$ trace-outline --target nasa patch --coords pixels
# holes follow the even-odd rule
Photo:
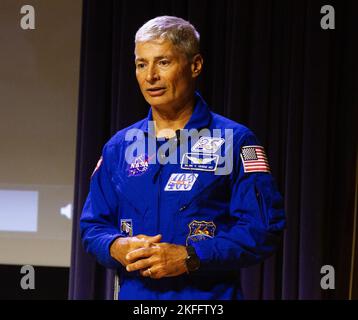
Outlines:
[[[216,153],[224,142],[225,142],[225,140],[221,138],[209,137],[201,137],[194,145],[191,149],[192,152],[214,153]]]
[[[172,173],[165,187],[164,191],[190,191],[192,188],[196,180],[197,180],[198,174],[186,173]]]
[[[127,170],[129,178],[130,177],[135,176],[139,176],[143,174],[147,171],[149,167],[149,163],[148,158],[146,155],[142,154],[134,159],[132,163],[128,166]]]

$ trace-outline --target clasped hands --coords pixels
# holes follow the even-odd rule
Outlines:
[[[187,272],[185,261],[187,254],[186,248],[185,246],[162,242],[160,242],[163,237],[159,234],[154,236],[139,235],[132,237],[119,237],[113,242],[110,248],[110,252],[111,256],[122,264],[128,272],[139,271],[142,276],[146,277],[150,277],[154,279],[159,279],[165,277],[171,277],[180,275]]]

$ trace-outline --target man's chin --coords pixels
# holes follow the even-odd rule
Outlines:
[[[147,103],[151,105],[152,107],[157,108],[159,109],[164,108],[168,105],[170,105],[170,101],[162,96],[158,97],[146,97],[146,99]]]

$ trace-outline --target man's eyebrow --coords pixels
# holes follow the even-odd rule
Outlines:
[[[163,59],[168,59],[173,58],[169,55],[163,55],[155,57],[154,58],[155,61]],[[136,57],[135,62],[140,61],[145,61],[146,63],[147,59],[143,58],[139,58],[141,57],[137,58]]]
[[[169,55],[161,55],[163,56],[158,56],[154,58],[154,60],[169,59],[172,57]]]

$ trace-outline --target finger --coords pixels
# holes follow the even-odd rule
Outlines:
[[[162,239],[162,235],[160,234],[157,235],[152,237],[147,237],[146,242],[144,246],[145,247],[149,247],[153,246],[152,247],[157,245],[161,240]]]
[[[161,233],[154,236],[150,236],[141,234],[137,236],[137,238],[146,240],[147,241],[153,243],[160,242],[162,237]]]
[[[158,247],[154,246],[150,247],[140,248],[130,251],[126,256],[126,258],[129,262],[133,262],[139,259],[147,258],[152,256],[158,249]]]
[[[151,267],[149,268],[140,270],[140,274],[144,277],[149,277],[153,279],[155,279],[159,278],[158,275],[158,273],[155,267]]]
[[[146,237],[148,236],[141,234],[138,235],[136,235],[136,238],[141,239],[145,238]]]
[[[150,237],[150,239],[146,239],[149,241],[153,243],[156,243],[161,241],[162,237],[162,236],[163,235],[160,234]]]
[[[152,246],[154,244],[152,243],[157,243],[161,241],[162,235],[160,234],[153,236],[151,236],[141,234],[136,236],[136,238],[140,240],[138,241],[143,241],[145,242],[140,242],[134,247],[136,248],[143,247],[147,248]]]
[[[137,271],[138,270],[150,268],[152,265],[152,263],[150,259],[142,259],[130,264],[129,263],[126,267],[126,270],[129,272]]]
[[[144,237],[140,238],[136,237],[132,237],[131,239],[130,237],[129,246],[130,250],[133,250],[138,248],[149,247],[150,245],[150,244]]]

